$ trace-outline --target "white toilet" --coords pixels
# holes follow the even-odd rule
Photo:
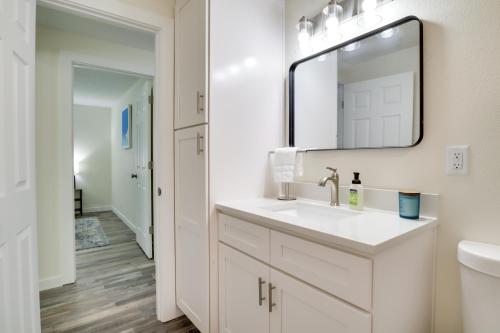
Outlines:
[[[460,264],[462,295],[464,333],[496,333],[500,332],[500,246],[490,244],[467,241],[461,241],[458,246],[458,260]]]

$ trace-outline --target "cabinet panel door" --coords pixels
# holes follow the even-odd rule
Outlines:
[[[270,270],[269,267],[248,256],[219,242],[219,325],[221,333],[265,333],[269,332],[269,315],[267,299],[268,286]]]
[[[272,290],[272,302],[275,303],[272,310],[270,322],[270,333],[276,333],[332,332],[339,333],[367,333],[371,332],[371,316],[370,314],[347,304],[302,282],[273,269],[271,269],[271,280],[274,287],[276,288]]]
[[[176,254],[176,289],[177,305],[202,332],[208,332],[209,312],[209,266],[207,192],[207,166],[206,139],[207,125],[176,131],[175,136],[175,210]]]
[[[175,51],[175,91],[175,129],[200,124],[207,122],[206,101],[206,53],[206,0],[180,0],[176,4]]]
[[[219,214],[219,240],[247,254],[267,263],[269,262],[270,250],[270,230],[252,223],[224,214]]]

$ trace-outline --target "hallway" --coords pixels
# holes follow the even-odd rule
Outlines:
[[[77,283],[41,292],[40,299],[41,304],[42,332],[46,333],[55,332],[104,332],[108,333],[117,332],[148,332],[193,333],[198,332],[187,318],[183,317],[167,323],[161,323],[156,318],[155,281],[154,277],[155,271],[154,261],[147,259],[135,241],[135,234],[112,212],[84,214],[85,217],[94,216],[98,218],[110,242],[107,246],[77,251]]]

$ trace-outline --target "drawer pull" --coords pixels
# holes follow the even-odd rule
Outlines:
[[[259,277],[258,279],[259,297],[259,306],[262,306],[264,300],[266,300],[266,297],[263,297],[262,292],[262,286],[267,282],[263,280],[263,279]]]
[[[204,136],[203,136],[199,133],[197,133],[197,154],[200,155],[203,151],[204,153],[203,142]]]
[[[272,292],[276,287],[271,284],[273,283],[269,283],[269,287],[268,291],[269,297],[269,312],[271,313],[274,306],[276,306],[276,303],[273,302],[272,297]]]
[[[197,93],[197,113],[199,114],[203,112],[204,112],[204,94],[202,94],[199,90]]]

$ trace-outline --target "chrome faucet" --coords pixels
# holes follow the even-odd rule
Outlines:
[[[330,182],[331,186],[331,198],[330,205],[333,206],[339,206],[339,175],[336,168],[326,167],[326,169],[331,171],[331,175],[330,176],[321,178],[318,184],[319,186],[323,187],[327,186],[325,185]]]

